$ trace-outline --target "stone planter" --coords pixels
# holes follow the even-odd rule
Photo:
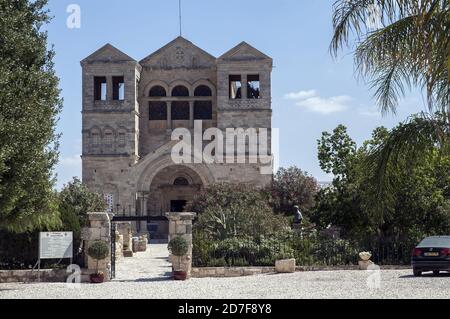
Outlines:
[[[359,254],[360,260],[358,263],[360,271],[361,270],[367,270],[370,266],[374,264],[370,259],[372,256],[373,255],[369,252],[362,252],[360,253]]]
[[[359,266],[359,269],[362,270],[368,270],[369,267],[374,264],[373,262],[369,260],[367,261],[362,261],[362,260],[358,262]]]
[[[173,277],[175,281],[183,281],[187,280],[187,272],[185,271],[174,271],[173,273]]]
[[[90,275],[90,279],[91,283],[96,284],[104,283],[105,279],[105,277],[104,273],[95,273]]]
[[[296,269],[296,260],[294,259],[287,259],[285,260],[277,260],[275,264],[275,269],[277,273],[294,273]]]

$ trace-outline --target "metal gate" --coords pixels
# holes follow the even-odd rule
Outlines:
[[[112,222],[111,223],[111,264],[110,275],[110,279],[114,279],[115,278],[116,262],[116,223]]]

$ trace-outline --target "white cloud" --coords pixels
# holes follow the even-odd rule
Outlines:
[[[306,91],[302,91],[290,93],[286,94],[284,98],[297,101],[295,104],[298,106],[302,107],[311,112],[319,113],[325,115],[344,111],[348,109],[350,104],[353,99],[349,96],[345,95],[334,96],[330,97],[321,97],[316,90],[310,90]]]
[[[307,90],[309,91],[292,92],[285,95],[285,99],[296,100],[309,98],[317,95],[317,91],[315,90]]]

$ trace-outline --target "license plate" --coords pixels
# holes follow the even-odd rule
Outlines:
[[[425,255],[423,256],[428,257],[439,257],[439,253],[437,252],[427,252],[423,254]]]

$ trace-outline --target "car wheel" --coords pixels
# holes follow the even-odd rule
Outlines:
[[[422,272],[418,270],[414,269],[413,272],[414,276],[417,277],[421,276],[422,274]]]
[[[433,275],[435,276],[439,276],[440,272],[439,270],[435,270],[434,272],[433,270]]]

